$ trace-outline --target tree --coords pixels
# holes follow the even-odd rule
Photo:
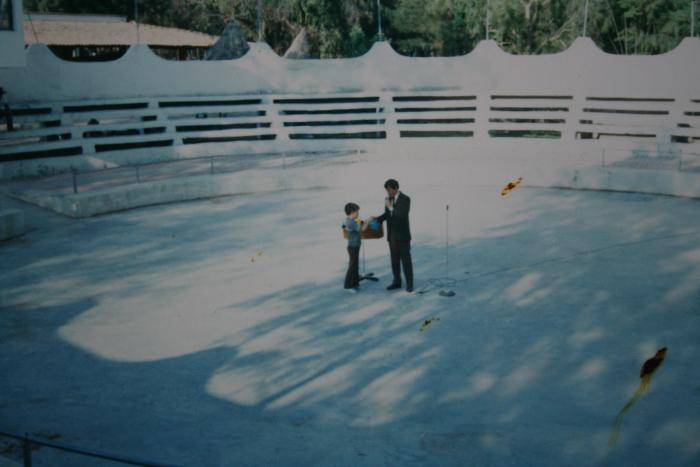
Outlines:
[[[677,46],[683,38],[690,35],[690,2],[686,0],[613,0],[592,2],[592,14],[593,24],[592,37],[606,52],[624,54],[654,54],[666,52]]]

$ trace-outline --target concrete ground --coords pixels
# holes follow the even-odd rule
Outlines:
[[[401,177],[402,188],[412,199],[413,256],[418,294],[385,291],[391,279],[386,241],[365,241],[366,269],[381,278],[354,295],[341,290],[347,255],[339,230],[344,202],[357,201],[363,217],[379,214],[384,196],[380,182],[392,173],[381,171],[355,185],[247,195],[152,207],[75,221],[4,197],[2,206],[23,208],[29,232],[23,237],[0,243],[0,429],[85,448],[178,465],[332,465],[695,466],[700,462],[700,339],[700,202],[686,199],[633,194],[519,187],[504,198],[494,184],[420,182],[420,177]],[[640,366],[664,345],[669,352],[645,393],[618,419],[619,437],[613,444],[616,418],[638,388]],[[34,465],[109,465],[44,448],[34,451]],[[0,438],[0,463],[19,459],[15,444]],[[445,271],[445,205],[449,204],[449,270]],[[438,279],[448,276],[456,297],[440,297]]]

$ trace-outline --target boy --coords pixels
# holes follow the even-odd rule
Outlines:
[[[344,210],[347,216],[342,227],[347,232],[348,242],[347,248],[349,256],[349,265],[344,284],[345,289],[356,292],[359,290],[359,254],[361,243],[361,231],[366,230],[367,226],[363,221],[359,219],[359,206],[354,203],[346,203]]]

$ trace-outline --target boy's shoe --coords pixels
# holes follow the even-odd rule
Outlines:
[[[401,284],[393,283],[387,287],[387,290],[394,290],[399,289],[401,288]]]
[[[358,293],[359,291],[359,285],[358,287],[346,288],[344,290],[349,293]]]
[[[411,293],[413,292],[413,286],[407,286],[406,288],[406,292]]]

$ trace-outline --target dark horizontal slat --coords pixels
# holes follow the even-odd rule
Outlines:
[[[279,115],[306,115],[335,114],[347,114],[370,113],[379,113],[383,112],[384,108],[353,108],[351,109],[333,109],[311,110],[283,110],[279,111]]]
[[[58,157],[78,155],[82,155],[82,147],[78,146],[72,147],[55,149],[34,151],[16,153],[12,153],[0,156],[0,162],[23,160],[42,158]]]
[[[473,131],[400,131],[400,137],[473,137],[474,133]]]
[[[475,111],[477,107],[448,107],[444,108],[434,107],[406,107],[402,108],[395,108],[395,112],[442,112],[465,111]]]
[[[501,111],[524,112],[568,112],[569,109],[565,107],[490,107],[490,111]]]
[[[121,143],[99,144],[95,145],[96,152],[103,152],[117,150],[134,149],[141,148],[158,147],[173,146],[173,139],[167,140],[147,141],[137,142]]]
[[[195,125],[188,125],[176,126],[176,131],[181,132],[211,131],[233,129],[269,128],[272,124],[268,122],[261,122],[259,123],[246,123],[224,124]]]
[[[436,101],[453,101],[457,100],[461,101],[468,100],[476,100],[476,96],[449,96],[427,95],[425,96],[395,96],[391,99],[395,102],[413,102]]]
[[[586,97],[586,100],[595,101],[621,102],[673,102],[676,100],[672,98],[633,98],[611,97]]]
[[[502,137],[521,138],[536,138],[557,139],[561,138],[561,132],[557,131],[543,130],[489,130],[489,136],[496,138]]]
[[[460,119],[454,118],[452,119],[448,118],[443,119],[398,119],[397,122],[399,124],[419,124],[442,123],[448,124],[469,123],[474,123],[475,119],[473,118],[468,118]]]
[[[589,108],[584,108],[582,112],[595,113],[612,113],[623,114],[646,115],[668,115],[670,111],[662,110],[637,110],[615,109]]]
[[[192,144],[213,143],[228,142],[245,141],[268,140],[272,140],[276,139],[276,135],[272,134],[265,135],[255,135],[241,136],[219,137],[199,137],[183,138],[183,144]]]
[[[222,106],[241,105],[253,105],[262,103],[262,99],[242,99],[240,100],[208,100],[186,101],[167,101],[159,102],[158,106],[162,108],[183,107]]]
[[[491,123],[525,123],[558,124],[563,124],[567,121],[564,119],[535,119],[513,118],[490,118],[489,121]],[[580,122],[583,123],[583,121]]]
[[[549,95],[492,95],[491,98],[492,100],[501,99],[538,99],[561,100],[572,100],[574,96]]]
[[[386,131],[381,131],[379,132],[370,132],[348,133],[340,133],[304,134],[289,134],[290,139],[386,139]]]
[[[83,133],[83,138],[102,138],[106,137],[129,136],[139,135],[142,134],[141,129],[131,128],[133,129],[117,130],[104,130],[106,131],[95,130],[87,131]],[[163,133],[166,131],[166,127],[157,127],[153,128],[147,128],[143,129],[143,134],[154,134]]]
[[[125,103],[121,104],[104,104],[86,105],[82,105],[64,106],[64,112],[81,112],[98,111],[121,110],[144,109],[148,107],[148,103]]]
[[[331,103],[348,103],[371,102],[379,102],[379,97],[358,97],[354,98],[350,97],[345,98],[300,98],[278,99],[272,100],[276,104],[308,104]]]
[[[294,122],[284,122],[284,126],[294,127],[299,126],[334,126],[355,125],[359,125],[384,124],[386,120],[384,119],[376,119],[374,120],[368,119],[366,120],[358,120],[336,121],[316,121]]]
[[[47,108],[10,108],[10,113],[14,116],[39,115],[46,114],[50,114],[52,110],[51,108]]]

